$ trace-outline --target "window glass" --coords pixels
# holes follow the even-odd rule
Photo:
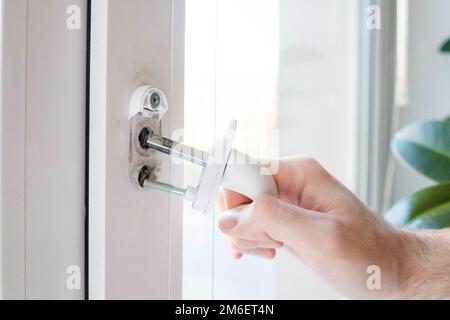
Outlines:
[[[317,158],[350,187],[354,187],[354,113],[355,92],[349,89],[356,69],[356,32],[352,33],[353,1],[338,2],[331,0],[312,1],[308,0],[187,0],[186,33],[185,142],[207,151],[215,139],[221,137],[232,119],[239,120],[234,147],[257,158],[275,158],[303,154],[307,154]],[[219,212],[204,215],[190,209],[190,204],[186,203],[184,217],[184,298],[249,299],[335,297],[334,292],[322,284],[305,268],[283,251],[274,262],[246,256],[238,261],[233,260],[217,227]],[[196,184],[200,173],[199,168],[186,164],[186,184]]]

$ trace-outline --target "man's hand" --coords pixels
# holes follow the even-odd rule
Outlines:
[[[227,237],[233,256],[238,260],[244,253],[273,259],[277,249],[284,247],[345,296],[359,298],[398,298],[438,296],[443,295],[444,286],[440,285],[441,291],[427,292],[429,281],[421,279],[421,272],[430,272],[430,261],[435,258],[440,267],[447,266],[447,276],[444,280],[449,281],[450,249],[448,232],[415,233],[396,229],[370,211],[362,202],[315,161],[306,157],[298,157],[280,161],[279,171],[274,177],[278,186],[279,198],[268,195],[263,195],[249,206],[250,200],[239,194],[226,190],[219,195],[218,204],[225,211],[219,222],[219,228]],[[381,272],[381,289],[372,290],[367,286],[368,270],[369,266],[377,266]],[[439,244],[429,242],[436,237],[440,238],[440,244],[448,259],[439,259],[432,254],[434,250],[426,251],[431,247]],[[450,285],[447,281],[447,294],[450,289]],[[428,263],[421,262],[424,258],[428,259]]]

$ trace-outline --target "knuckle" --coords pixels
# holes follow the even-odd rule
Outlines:
[[[255,201],[255,208],[254,210],[255,214],[262,214],[275,211],[278,210],[278,199],[268,194],[261,194]]]
[[[301,162],[305,165],[309,165],[313,166],[318,164],[319,162],[315,159],[309,156],[300,156],[300,162]]]
[[[299,158],[299,162],[303,165],[307,167],[313,167],[320,166],[319,162],[315,159],[311,157],[307,156],[300,156]]]
[[[320,163],[315,159],[311,157],[307,156],[302,156],[299,158],[298,165],[299,169],[307,175],[316,176],[323,176],[327,173],[326,171]]]

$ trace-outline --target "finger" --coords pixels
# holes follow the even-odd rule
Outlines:
[[[276,250],[274,249],[265,249],[261,248],[257,249],[247,249],[239,248],[237,249],[245,254],[270,260],[274,259],[276,255]]]
[[[221,217],[218,223],[219,228],[222,233],[231,237],[233,237],[232,233],[235,227],[239,224],[241,220],[241,218],[245,218],[243,217],[245,207],[250,207],[248,206],[240,206],[231,210],[225,211]]]
[[[220,218],[218,225],[222,233],[232,238],[259,241],[264,241],[273,240],[266,233],[263,226],[261,217],[255,214],[255,203],[251,203],[251,204],[238,207],[224,212]]]
[[[230,238],[230,241],[235,247],[240,248],[247,250],[254,249],[279,249],[283,247],[283,243],[278,241],[270,241],[272,240],[266,241],[256,241],[241,239],[236,239]]]
[[[259,241],[272,240],[276,240],[288,244],[295,242],[308,240],[308,237],[318,238],[318,233],[320,234],[323,228],[323,222],[325,214],[319,212],[307,210],[287,203],[269,195],[265,195],[252,204],[239,207],[224,212],[219,222],[219,229],[226,235],[233,238]]]
[[[245,254],[271,260],[272,259],[276,256],[276,250],[274,249],[268,248],[264,248],[248,249],[239,247],[233,244],[230,244],[230,248],[232,249],[232,255],[235,259],[239,259]],[[240,254],[236,255],[235,256],[234,252],[238,252]]]
[[[240,249],[233,244],[232,245],[231,241],[227,241],[228,247],[229,247],[232,258],[238,260],[243,256],[243,254]]]
[[[246,204],[248,204],[252,202],[252,200],[247,197],[243,195],[227,189],[223,189],[223,191],[225,206],[227,210],[233,208]]]

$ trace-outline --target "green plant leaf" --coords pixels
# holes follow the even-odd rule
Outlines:
[[[449,39],[442,45],[441,50],[441,52],[445,52],[450,53],[450,39]]]
[[[404,162],[425,176],[436,181],[450,181],[450,118],[442,121],[429,121],[417,123],[406,127],[397,133],[394,137],[392,143],[392,149],[396,157]]]
[[[422,190],[398,202],[395,206],[391,208],[385,216],[386,220],[397,226],[409,226],[415,228],[437,229],[450,227],[450,182],[446,182],[441,184]]]

